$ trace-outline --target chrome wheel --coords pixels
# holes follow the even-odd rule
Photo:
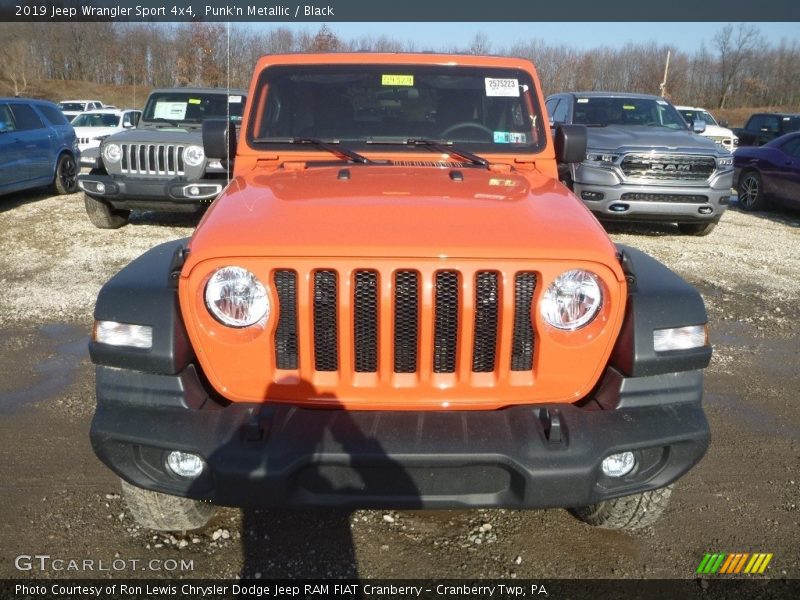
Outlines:
[[[760,210],[764,204],[761,176],[755,171],[747,171],[741,178],[738,188],[739,203],[742,209],[748,211]]]

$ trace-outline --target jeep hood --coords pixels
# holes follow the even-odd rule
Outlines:
[[[666,128],[635,125],[622,126],[618,125],[611,125],[603,127],[589,127],[587,143],[589,149],[618,150],[616,149],[635,150],[639,149],[674,150],[685,152],[717,153],[716,143],[707,138],[682,130],[674,130]]]
[[[518,259],[561,259],[594,260],[619,271],[613,244],[595,218],[563,185],[535,172],[526,178],[515,172],[493,172],[485,169],[350,165],[331,166],[254,172],[235,178],[207,212],[191,240],[190,264],[211,258],[249,256]]]
[[[179,128],[165,127],[160,129],[150,128],[135,128],[125,130],[113,135],[113,138],[107,138],[106,141],[112,140],[119,143],[191,143],[202,144],[202,133],[200,129],[191,130],[187,130]]]

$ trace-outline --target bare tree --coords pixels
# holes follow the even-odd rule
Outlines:
[[[723,109],[732,90],[733,85],[747,61],[751,60],[753,52],[762,45],[760,31],[754,26],[741,23],[735,28],[730,24],[722,28],[715,36],[713,42],[719,54],[718,73],[719,71],[718,107]]]

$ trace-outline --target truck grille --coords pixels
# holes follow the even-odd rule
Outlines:
[[[625,176],[630,179],[638,179],[664,181],[668,180],[689,181],[704,181],[713,175],[716,168],[716,162],[713,157],[684,155],[654,154],[638,154],[632,153],[626,155],[621,162],[620,167]]]
[[[314,326],[308,341],[312,345],[313,369],[319,372],[338,371],[341,367],[340,336],[349,336],[352,348],[352,369],[357,373],[377,373],[381,371],[379,336],[384,318],[391,323],[391,348],[389,367],[393,373],[419,373],[422,356],[426,355],[433,373],[455,373],[458,369],[471,368],[472,373],[492,373],[497,367],[503,319],[514,324],[509,336],[511,371],[532,371],[535,337],[531,312],[537,278],[534,272],[519,272],[509,279],[509,290],[504,290],[502,274],[494,271],[478,271],[467,273],[454,270],[436,271],[427,287],[421,272],[411,269],[395,271],[391,276],[369,269],[353,270],[351,285],[346,280],[348,275],[327,268],[310,273],[310,321]],[[276,270],[274,280],[279,315],[274,336],[277,369],[299,369],[298,356],[302,356],[301,341],[298,335],[298,274],[291,270]],[[468,343],[471,350],[468,366],[460,368],[458,358],[463,343]],[[350,291],[350,298],[342,298],[344,286]],[[514,302],[503,302],[504,294],[510,294]],[[348,321],[348,328],[340,327],[340,321]],[[428,348],[423,347],[423,339],[431,342]],[[342,320],[342,310],[348,311]]]
[[[122,152],[121,169],[122,173],[163,176],[178,176],[184,174],[185,167],[183,158],[184,146],[180,145],[154,144],[122,144]]]
[[[620,200],[657,202],[678,203],[686,203],[703,204],[708,202],[708,196],[702,195],[680,194],[648,193],[631,192],[620,195]]]

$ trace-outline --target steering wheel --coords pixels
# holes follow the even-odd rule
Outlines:
[[[493,140],[493,131],[483,124],[470,121],[464,121],[452,125],[446,128],[441,134],[442,138],[448,139],[454,131],[461,129],[467,129],[467,128],[480,130],[481,132],[486,133]]]

